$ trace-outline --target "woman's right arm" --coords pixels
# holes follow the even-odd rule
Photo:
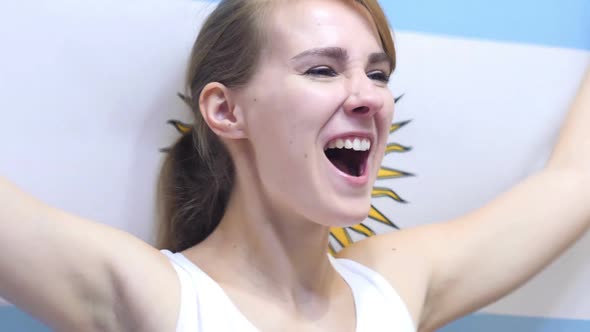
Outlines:
[[[29,196],[0,176],[0,296],[31,314],[58,331],[86,331],[173,330],[179,302],[179,289],[178,280],[172,267],[165,257],[155,249],[127,233],[73,216],[52,208]],[[168,313],[164,308],[172,308]],[[155,298],[159,305],[154,305]]]

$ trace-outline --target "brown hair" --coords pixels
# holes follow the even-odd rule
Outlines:
[[[161,171],[158,187],[158,196],[160,219],[157,244],[159,248],[166,248],[172,251],[182,251],[195,245],[205,239],[217,226],[223,216],[234,182],[234,166],[228,151],[222,142],[210,129],[202,117],[198,108],[198,101],[202,90],[208,83],[219,82],[230,88],[245,85],[253,75],[257,68],[261,50],[264,45],[264,30],[265,14],[269,12],[271,4],[277,4],[278,0],[222,0],[204,23],[193,47],[187,78],[187,91],[185,95],[180,94],[181,98],[190,106],[194,115],[194,124],[192,130],[188,131],[169,149]],[[350,0],[350,2],[364,7],[373,19],[385,52],[395,66],[395,48],[387,20],[377,0]]]

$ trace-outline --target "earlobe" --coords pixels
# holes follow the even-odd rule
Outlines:
[[[213,132],[215,132],[218,136],[231,139],[236,139],[245,138],[243,118],[241,111],[235,104],[233,99],[231,90],[221,83],[213,82],[206,85],[202,91],[199,100],[199,109],[204,119]]]

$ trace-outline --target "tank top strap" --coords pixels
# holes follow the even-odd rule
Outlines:
[[[180,298],[180,309],[179,316],[177,320],[177,326],[176,331],[180,332],[189,331],[200,331],[198,324],[201,320],[199,316],[195,317],[199,312],[198,294],[195,281],[190,270],[182,260],[175,254],[167,250],[161,250],[161,253],[168,257],[168,258],[176,272],[179,279],[181,295]]]
[[[394,330],[400,332],[416,332],[413,320],[406,305],[390,283],[381,275],[375,271],[350,259],[334,258],[329,255],[332,264],[336,270],[348,284],[351,289],[354,298],[357,321],[356,332],[365,332],[388,331]]]
[[[211,331],[220,332],[240,331],[249,332],[257,331],[255,327],[240,313],[219,284],[181,253],[173,253],[167,250],[161,250],[162,253],[167,256],[175,269],[178,275],[181,287],[181,308],[176,331],[179,332],[207,332]]]

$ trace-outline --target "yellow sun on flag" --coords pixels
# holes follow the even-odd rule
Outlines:
[[[364,238],[373,236],[377,233],[371,228],[367,222],[364,222],[359,224],[348,227],[340,228],[335,227],[330,229],[330,239],[329,250],[331,254],[335,254],[339,250],[351,245],[354,241],[351,236],[351,231]],[[374,221],[391,229],[400,229],[397,225],[381,212],[372,204],[367,218]],[[388,198],[397,203],[407,203],[396,192],[389,188],[375,186],[372,190],[372,198],[384,197]],[[399,170],[381,166],[378,172],[377,180],[393,179],[413,176],[413,174]],[[169,120],[167,123],[172,125],[180,134],[189,134],[193,129],[192,125],[176,120]],[[411,147],[406,146],[396,143],[389,143],[386,148],[385,154],[398,153],[402,153],[410,151]],[[394,133],[409,123],[409,120],[404,122],[393,123],[390,128],[390,135]],[[396,103],[404,96],[402,95],[394,99]],[[179,95],[186,103],[187,101],[184,96]],[[167,152],[169,149],[161,149],[162,152]]]
[[[331,228],[330,235],[331,239],[329,247],[330,252],[333,254],[337,251],[350,245],[354,242],[350,232],[354,232],[364,238],[376,235],[376,232],[369,226],[367,221],[353,226],[342,228]],[[369,220],[373,220],[380,224],[392,229],[399,229],[399,227],[384,214],[380,211],[372,203],[368,216]],[[393,190],[389,188],[375,186],[372,190],[372,198],[384,197],[388,198],[397,203],[407,203],[404,199]],[[381,166],[378,173],[378,180],[401,178],[414,175],[413,174],[399,170]],[[396,143],[389,143],[386,148],[385,154],[409,152],[412,148]],[[390,128],[390,135],[409,123],[411,121],[406,121],[392,124]]]

